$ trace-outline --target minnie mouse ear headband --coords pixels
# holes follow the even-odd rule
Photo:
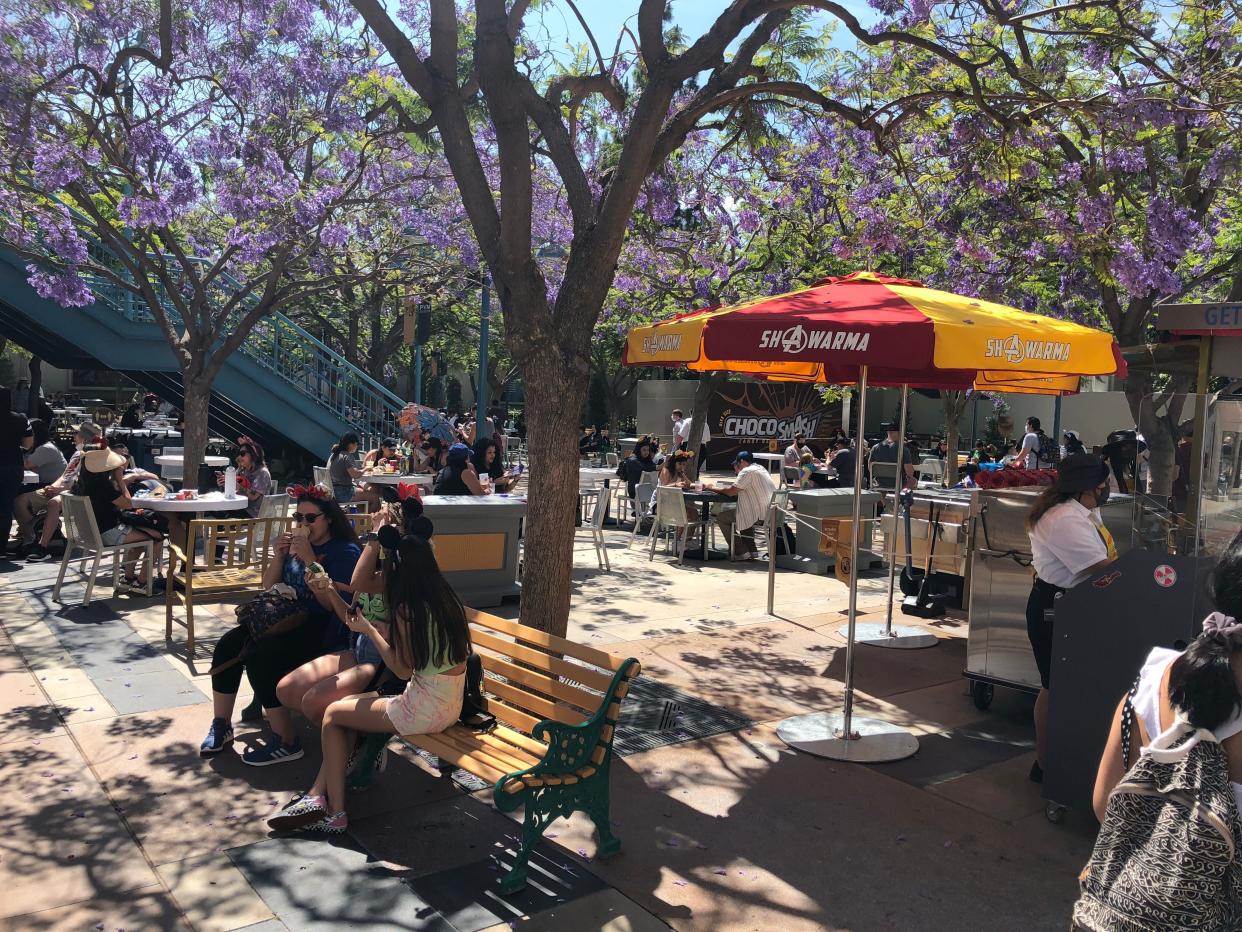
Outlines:
[[[410,523],[409,533],[405,535],[396,527],[392,525],[383,525],[377,533],[378,542],[384,548],[395,553],[399,553],[399,548],[404,537],[415,537],[429,542],[434,532],[434,524],[428,519],[420,515]]]
[[[692,459],[695,455],[694,451],[677,451],[672,454],[671,459],[675,461],[684,461]]]
[[[296,501],[304,498],[308,498],[320,501],[326,501],[334,499],[332,493],[327,489],[322,486],[316,485],[309,485],[293,484],[288,487],[287,491],[289,496]]]

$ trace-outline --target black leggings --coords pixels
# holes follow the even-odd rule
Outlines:
[[[286,675],[306,663],[322,655],[322,630],[320,626],[309,623],[287,633],[251,642],[244,627],[238,626],[227,632],[217,643],[213,656],[213,668],[244,654],[243,660],[212,676],[212,689],[217,693],[235,695],[239,690],[243,668],[257,698],[265,709],[279,708],[281,704],[276,695],[277,684]]]
[[[1050,683],[1050,676],[1054,643],[1054,628],[1051,613],[1055,606],[1055,599],[1065,590],[1042,581],[1036,578],[1027,602],[1026,615],[1028,637],[1039,673],[1042,687],[1048,690]]]

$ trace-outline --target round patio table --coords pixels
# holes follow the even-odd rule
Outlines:
[[[362,482],[379,485],[397,485],[403,483],[411,485],[429,486],[433,485],[434,477],[428,474],[410,474],[406,475],[390,474],[365,474],[358,480]]]
[[[711,519],[710,512],[710,506],[715,503],[723,504],[728,503],[734,503],[736,499],[721,493],[705,489],[703,490],[683,490],[683,495],[686,501],[699,503],[701,507],[701,518],[703,525],[700,535],[701,543],[699,554],[699,559],[705,561],[713,559],[725,559],[729,556],[727,551],[722,553],[708,548],[708,523]]]
[[[154,461],[161,466],[179,466],[183,465],[184,457],[180,454],[166,454],[154,457]],[[230,461],[228,457],[209,455],[202,456],[202,462],[208,466],[217,467],[221,467],[229,465]]]
[[[167,512],[238,511],[243,510],[250,504],[246,495],[238,495],[231,498],[227,497],[221,492],[210,492],[198,495],[191,499],[178,499],[174,497],[163,497],[138,494],[132,497],[136,507],[149,508],[154,511]]]

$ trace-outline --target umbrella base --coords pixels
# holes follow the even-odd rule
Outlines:
[[[855,643],[890,649],[924,649],[936,646],[939,641],[937,637],[920,628],[909,626],[893,625],[889,634],[885,634],[885,625],[881,623],[856,624],[855,633]],[[844,626],[837,630],[840,636],[848,638],[848,626]]]
[[[848,739],[839,735],[844,718],[841,713],[808,713],[785,719],[777,728],[778,736],[792,748],[832,760],[862,763],[876,763],[896,761],[910,757],[919,750],[918,738],[898,726],[876,719],[857,717],[852,718],[852,729],[856,736]]]

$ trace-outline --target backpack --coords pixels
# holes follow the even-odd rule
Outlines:
[[[1225,752],[1211,732],[1193,728],[1180,712],[1172,727],[1155,739],[1109,796],[1105,817],[1081,882],[1081,895],[1073,910],[1074,928],[1096,932],[1171,932],[1189,929],[1222,932],[1242,929],[1242,837],[1237,806],[1230,783]]]
[[[628,460],[622,459],[617,468],[615,473],[617,478],[623,480],[628,480],[627,461]]]

